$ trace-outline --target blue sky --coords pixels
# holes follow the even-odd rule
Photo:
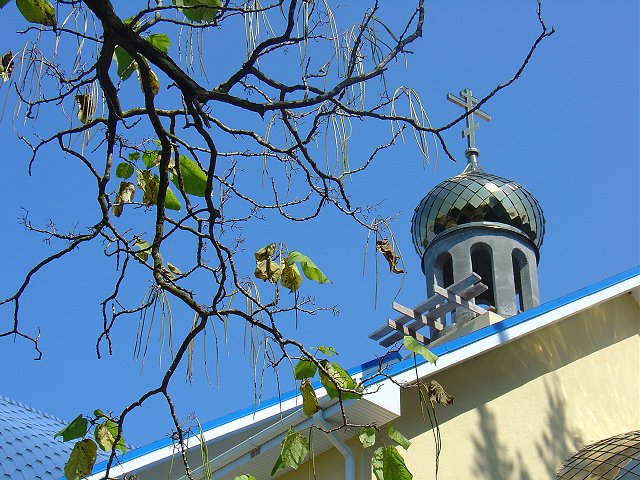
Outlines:
[[[622,271],[640,263],[639,78],[639,9],[637,1],[585,1],[544,2],[543,17],[558,32],[543,43],[520,80],[490,101],[483,109],[493,116],[491,123],[482,122],[477,138],[483,170],[518,181],[537,197],[548,220],[538,273],[543,303]],[[378,215],[396,215],[392,227],[405,258],[407,277],[392,276],[379,262],[377,300],[374,295],[376,279],[373,249],[370,244],[363,273],[366,234],[349,222],[333,214],[305,225],[273,221],[246,228],[244,267],[250,274],[253,251],[272,241],[281,241],[308,254],[334,283],[305,287],[320,305],[339,305],[340,315],[323,314],[300,321],[296,335],[311,345],[333,345],[340,354],[339,361],[348,368],[383,352],[367,335],[394,315],[389,305],[401,286],[397,301],[411,307],[426,297],[425,281],[408,232],[414,207],[433,186],[463,169],[465,144],[458,125],[446,134],[449,147],[458,158],[456,164],[434,153],[425,168],[409,134],[404,145],[384,153],[364,177],[348,186],[356,200],[368,203],[382,202]],[[160,374],[157,348],[146,358],[144,368],[132,358],[137,318],[118,326],[114,355],[97,361],[94,347],[101,325],[98,303],[108,292],[113,273],[102,258],[100,244],[76,252],[36,278],[22,304],[24,326],[29,332],[40,328],[44,359],[34,363],[28,343],[0,338],[0,360],[4,366],[0,393],[67,419],[98,408],[117,412],[157,382]],[[428,2],[425,35],[412,49],[416,52],[389,77],[393,85],[409,85],[418,91],[434,125],[439,125],[460,114],[459,108],[446,100],[446,95],[469,87],[479,97],[513,75],[538,33],[535,1],[438,1]],[[26,173],[29,152],[15,137],[13,121],[27,131],[33,126],[11,117],[13,100],[8,97],[0,130],[4,158],[3,187],[0,192],[1,255],[0,296],[11,295],[30,266],[54,250],[17,223],[26,208],[41,223],[51,217],[66,225],[86,221],[94,212],[92,186],[70,160],[53,156],[37,163],[31,178]],[[207,336],[209,383],[199,362],[192,385],[178,375],[171,387],[181,418],[194,411],[203,422],[254,402],[253,371],[247,365],[243,328],[231,326],[226,348],[219,329],[220,353],[216,362],[212,335]],[[158,401],[153,400],[131,418],[126,430],[127,441],[140,445],[170,432],[170,420]],[[19,19],[12,4],[1,11],[4,27],[0,33],[2,50],[21,48],[23,41],[12,33]],[[361,147],[372,133],[367,125],[355,125],[350,151],[355,162],[364,152]],[[262,395],[271,396],[277,393],[275,378],[267,373]],[[192,320],[177,309],[176,321],[188,326]],[[383,15],[395,15],[391,2],[383,2]],[[8,309],[0,309],[2,327],[8,322]],[[287,371],[282,370],[281,388],[288,388]],[[0,89],[3,105],[8,88]]]

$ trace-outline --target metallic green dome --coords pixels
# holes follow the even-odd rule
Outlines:
[[[456,227],[467,224],[473,224],[497,227],[507,225],[527,237],[539,248],[543,241],[545,220],[542,209],[533,195],[520,185],[507,179],[483,172],[476,164],[467,168],[463,173],[444,181],[431,190],[418,205],[414,213],[412,223],[412,237],[417,252],[422,257],[427,246],[439,235]]]

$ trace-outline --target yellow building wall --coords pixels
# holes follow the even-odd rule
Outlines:
[[[582,446],[610,436],[640,428],[640,310],[637,302],[626,294],[432,376],[456,399],[453,406],[436,406],[442,445],[439,461],[438,480],[500,480],[504,479],[525,480],[553,479],[558,468],[569,455]],[[403,455],[416,480],[435,478],[435,456],[434,435],[428,419],[423,419],[416,389],[403,390],[401,398],[402,416],[392,423],[413,442]],[[315,459],[314,468],[317,480],[338,480],[344,478],[344,460],[337,451],[332,450]],[[355,438],[350,443],[356,459],[357,480],[371,480],[370,456],[375,447],[363,451]],[[282,477],[287,480],[312,478],[306,465]]]

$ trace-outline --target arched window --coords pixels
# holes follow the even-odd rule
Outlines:
[[[453,284],[454,283],[453,274],[453,263],[451,254],[448,252],[444,252],[439,255],[435,263],[435,279],[437,284],[445,288]]]
[[[471,247],[471,253],[472,271],[480,275],[482,283],[488,286],[488,290],[478,296],[475,300],[477,304],[496,307],[493,271],[494,273],[493,262],[493,257],[491,249],[488,244],[478,243]]]
[[[516,306],[519,312],[526,310],[533,307],[532,302],[532,294],[531,290],[529,266],[526,256],[520,249],[514,249],[512,252],[512,257],[514,280],[515,288]]]

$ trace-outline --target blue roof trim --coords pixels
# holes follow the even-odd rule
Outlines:
[[[475,343],[496,333],[501,332],[573,302],[640,275],[640,265],[608,278],[590,286],[586,287],[494,324],[468,334],[436,347],[431,350],[440,357]],[[254,414],[297,396],[297,390],[292,390],[281,395],[270,398],[254,406],[247,407],[210,421],[202,425],[202,432],[210,430],[239,419],[250,414]],[[373,378],[365,382],[366,386],[374,384],[390,376],[397,375],[427,362],[419,357],[404,360],[393,364],[385,374],[385,378]],[[129,452],[119,457],[119,463],[129,461],[170,445],[174,442],[167,437]],[[347,370],[350,375],[359,374],[377,365],[381,361],[377,358]],[[382,358],[385,363],[391,363],[402,358],[397,351]],[[107,461],[94,465],[93,473],[99,473],[105,470]],[[312,384],[313,388],[318,388],[322,385],[317,381]]]
[[[250,406],[230,413],[226,415],[202,424],[202,431],[205,432],[249,415],[254,414],[271,407],[296,397],[298,394],[298,390],[291,390],[280,395],[272,397],[261,402],[254,406]],[[129,451],[118,457],[118,461],[114,465],[135,459],[152,452],[173,444],[173,439],[166,437],[136,449]],[[385,364],[400,361],[402,357],[398,352],[391,352],[382,357],[373,359],[353,368],[346,370],[351,375],[361,373],[378,366],[381,362]],[[103,461],[94,465],[92,474],[101,473],[106,469],[107,461]],[[314,381],[311,386],[315,389],[322,387],[320,381]],[[186,438],[196,435],[196,433],[186,436]]]

